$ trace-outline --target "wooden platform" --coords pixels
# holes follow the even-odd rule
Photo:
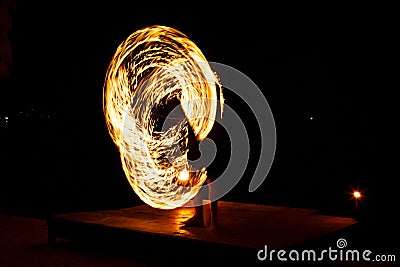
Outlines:
[[[207,228],[183,227],[181,222],[193,215],[193,208],[180,208],[172,210],[165,210],[155,209],[145,205],[125,209],[93,212],[86,212],[58,215],[51,217],[47,220],[49,242],[53,243],[58,238],[118,245],[141,246],[148,244],[155,246],[166,246],[179,244],[183,247],[195,244],[208,246],[213,245],[227,246],[246,249],[261,249],[265,245],[272,249],[286,248],[295,246],[322,236],[331,234],[356,223],[355,219],[320,215],[314,210],[295,208],[278,207],[220,201],[219,206],[219,229],[211,230],[206,223]],[[209,208],[206,204],[205,213],[205,220],[207,224]]]

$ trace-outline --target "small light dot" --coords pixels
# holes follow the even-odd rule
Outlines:
[[[187,170],[184,170],[180,172],[179,176],[179,180],[186,181],[189,179],[189,172],[188,174]]]
[[[358,199],[361,198],[361,193],[358,191],[354,191],[353,194],[354,198]]]
[[[315,118],[313,117],[308,118],[311,120],[312,120]]]

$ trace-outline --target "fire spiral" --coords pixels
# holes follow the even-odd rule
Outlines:
[[[188,130],[189,124],[199,142],[205,139],[212,128],[217,114],[217,103],[218,97],[223,107],[223,97],[217,74],[213,72],[201,51],[186,35],[172,28],[163,26],[153,26],[136,31],[120,44],[107,70],[103,92],[103,108],[108,131],[113,141],[119,150],[123,169],[130,184],[137,195],[146,203],[155,208],[170,209],[182,206],[197,194],[207,177],[206,170],[191,171],[187,156]],[[172,126],[167,129],[160,130],[157,126],[158,120],[155,114],[172,99],[178,99],[185,118],[179,120]],[[184,174],[185,179],[178,179]]]

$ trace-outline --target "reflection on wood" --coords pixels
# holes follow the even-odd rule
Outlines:
[[[134,242],[136,234],[145,240],[155,237],[185,241],[194,241],[211,244],[218,244],[246,248],[262,248],[266,243],[271,248],[278,249],[297,245],[337,231],[356,223],[354,219],[321,215],[314,210],[295,208],[278,207],[250,204],[228,202],[220,201],[219,206],[219,228],[211,230],[208,226],[209,205],[205,205],[205,218],[207,227],[203,228],[191,227],[183,227],[182,222],[193,215],[193,208],[179,208],[172,210],[165,210],[155,209],[147,205],[117,210],[73,213],[54,216],[48,219],[50,241],[55,241],[56,236],[69,239],[75,238],[84,239],[92,230],[97,239],[121,236]],[[93,238],[89,236],[85,238]]]

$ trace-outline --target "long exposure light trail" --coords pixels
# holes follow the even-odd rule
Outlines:
[[[112,59],[107,71],[103,92],[103,107],[107,126],[110,136],[119,150],[123,169],[130,184],[137,195],[146,203],[156,208],[170,209],[182,206],[197,194],[207,177],[206,170],[191,171],[187,156],[188,128],[190,124],[198,141],[204,140],[212,129],[217,111],[217,100],[221,101],[221,113],[223,105],[223,96],[217,75],[213,72],[201,51],[186,35],[172,28],[163,26],[152,26],[136,31],[121,43]],[[185,116],[169,128],[160,130],[156,124],[160,122],[155,115],[170,100],[175,98],[179,100],[181,108]]]

